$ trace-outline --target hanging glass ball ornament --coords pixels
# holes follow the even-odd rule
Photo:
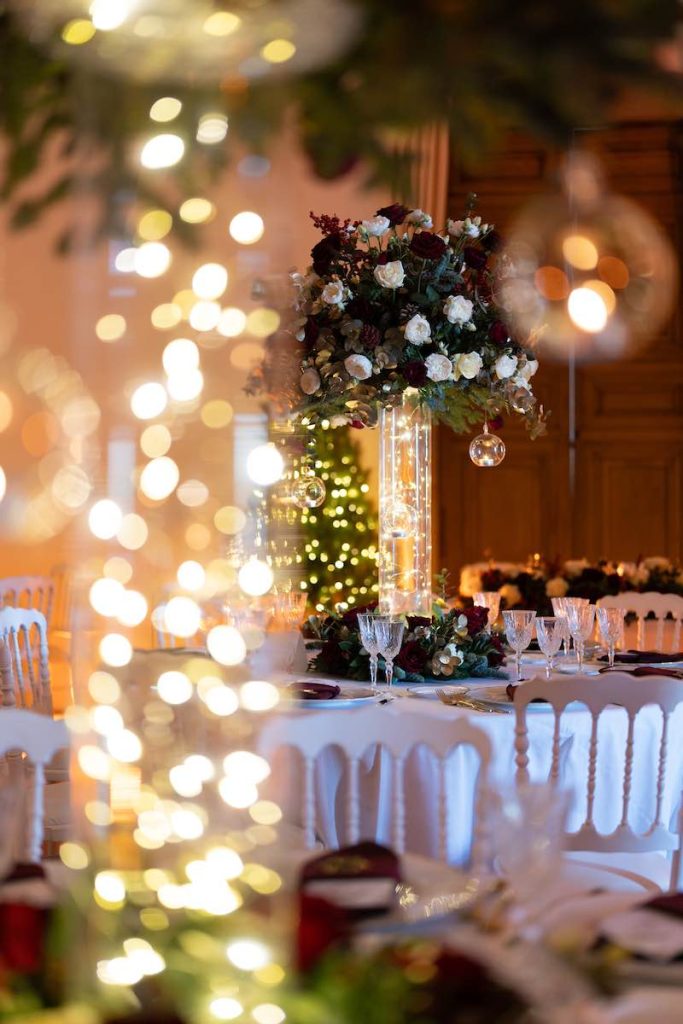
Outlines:
[[[294,492],[296,504],[303,509],[320,507],[324,503],[326,496],[326,485],[322,479],[314,475],[307,475],[301,477],[295,484]]]
[[[496,435],[489,432],[488,424],[485,423],[482,433],[473,439],[469,447],[469,452],[471,460],[476,466],[484,468],[492,468],[501,464],[505,457],[506,447],[502,439]]]
[[[415,534],[418,524],[418,516],[415,507],[399,500],[395,500],[387,505],[381,512],[382,524],[382,531],[396,541],[405,539]]]

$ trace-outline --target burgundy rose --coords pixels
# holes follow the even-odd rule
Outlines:
[[[437,260],[441,258],[445,252],[447,247],[446,244],[441,237],[431,232],[422,231],[414,234],[410,244],[410,249],[419,257],[424,259]]]
[[[390,260],[389,254],[384,250],[377,258],[376,265],[386,265]]]
[[[5,970],[25,974],[36,974],[43,965],[45,935],[49,917],[49,910],[21,904],[3,903],[0,907],[0,963]]]
[[[505,345],[509,337],[509,333],[505,324],[501,321],[494,321],[489,328],[489,338],[494,344],[501,345]]]
[[[351,319],[356,319],[366,323],[372,323],[376,318],[378,314],[377,308],[365,298],[361,297],[354,297],[348,303],[346,307],[346,312]]]
[[[504,424],[504,418],[500,415],[498,415],[488,420],[488,425],[491,430],[499,430],[503,428]]]
[[[308,350],[312,349],[319,336],[319,327],[317,321],[313,318],[308,316],[304,328],[304,343]]]
[[[486,625],[488,620],[488,609],[484,607],[474,606],[464,610],[464,614],[467,620],[467,629],[468,635],[472,636],[482,631]]]
[[[341,617],[341,623],[351,629],[358,630],[358,614],[373,613],[377,607],[377,602],[371,602],[369,604],[352,608],[345,612]]]
[[[505,656],[501,637],[497,634],[492,634],[490,640],[491,646],[495,648],[496,653],[490,653],[488,656],[489,663],[491,667],[497,667],[501,665],[505,662]]]
[[[407,632],[411,632],[420,627],[425,628],[431,626],[431,619],[426,616],[406,616],[406,628]]]
[[[391,226],[401,225],[410,211],[411,212],[409,208],[401,204],[395,203],[378,210],[375,216],[382,216],[387,218],[390,222]]]
[[[481,240],[483,247],[490,252],[495,252],[499,251],[503,243],[502,236],[494,229],[487,233]]]
[[[317,669],[333,676],[345,676],[348,670],[349,655],[346,651],[342,649],[339,643],[336,639],[329,639],[324,644],[317,657],[316,662]]]
[[[409,385],[413,387],[419,387],[425,384],[427,380],[427,371],[425,363],[420,360],[414,360],[407,363],[401,370],[402,374]]]
[[[369,324],[364,324],[360,331],[359,340],[366,348],[373,350],[380,344],[382,336],[380,331],[376,326]]]
[[[311,253],[313,264],[313,268],[316,274],[323,276],[329,272],[332,264],[342,250],[342,239],[339,233],[335,233],[325,237],[312,248]]]
[[[481,587],[482,591],[496,591],[500,589],[506,581],[501,571],[496,569],[490,569],[482,573],[481,580]]]
[[[487,255],[485,251],[472,245],[467,245],[463,251],[463,257],[466,264],[469,268],[478,271],[482,270],[486,266],[487,260]]]
[[[403,645],[399,654],[395,660],[395,664],[407,672],[413,674],[422,674],[428,657],[427,653],[418,641],[408,641]]]
[[[321,898],[301,893],[299,897],[299,916],[296,940],[298,969],[303,972],[311,970],[322,956],[333,946],[342,941],[348,935],[350,923],[348,913],[342,908]]]

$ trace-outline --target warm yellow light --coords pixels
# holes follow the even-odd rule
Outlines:
[[[238,575],[238,583],[243,592],[250,596],[262,596],[272,587],[274,579],[272,568],[266,563],[256,558],[250,558],[240,569]]]
[[[598,333],[603,330],[607,322],[608,314],[604,299],[595,291],[585,287],[575,288],[570,294],[567,303],[567,307],[570,318],[579,329],[589,333]]]
[[[279,806],[272,801],[264,800],[260,800],[250,808],[249,812],[252,819],[258,824],[271,826],[277,824],[282,818],[282,812]]]
[[[129,550],[137,550],[144,546],[148,538],[148,529],[147,524],[141,516],[135,513],[128,513],[123,518],[119,529],[117,532],[117,539],[122,546]]]
[[[252,1016],[256,1024],[283,1024],[286,1018],[286,1015],[283,1009],[275,1004],[264,1003],[254,1007],[252,1011]]]
[[[183,673],[179,671],[168,671],[161,674],[157,681],[157,692],[160,698],[166,703],[173,705],[179,705],[185,703],[191,698],[193,691],[192,685],[188,677]]]
[[[234,713],[238,710],[239,704],[238,700],[234,692],[228,687],[222,684],[220,680],[216,680],[216,685],[200,693],[201,698],[212,713],[219,717],[226,717]]]
[[[159,122],[168,122],[176,118],[179,114],[182,108],[182,103],[178,98],[166,96],[160,98],[153,103],[150,109],[149,115],[152,120]]]
[[[148,382],[141,385],[133,392],[130,402],[132,412],[138,419],[145,420],[156,418],[166,409],[168,398],[165,388],[159,382]]]
[[[99,653],[102,660],[105,664],[114,667],[122,667],[130,662],[133,651],[131,643],[123,634],[111,633],[105,635],[100,642],[99,647]]]
[[[95,878],[94,886],[97,893],[105,902],[113,904],[124,902],[126,895],[126,888],[121,876],[112,871],[102,871],[97,874]]]
[[[608,318],[613,313],[616,307],[616,296],[609,284],[602,280],[596,279],[592,279],[584,282],[583,287],[592,290],[601,298],[604,303]]]
[[[67,867],[72,870],[82,870],[88,867],[90,860],[89,854],[85,847],[79,843],[73,842],[65,842],[60,845],[59,855],[62,862]]]
[[[107,736],[123,729],[124,725],[122,716],[116,708],[109,706],[97,706],[90,711],[90,718],[93,730],[103,736]]]
[[[246,809],[258,800],[258,790],[252,783],[235,778],[229,778],[225,777],[219,782],[218,787],[220,795],[224,802],[235,809]]]
[[[246,516],[242,510],[234,506],[223,506],[214,514],[214,524],[217,530],[222,533],[228,535],[233,535],[239,533],[244,527],[246,523]]]
[[[121,690],[118,682],[112,674],[101,670],[97,670],[90,675],[88,682],[88,690],[92,699],[101,704],[114,704],[120,698]]]
[[[144,242],[135,252],[134,263],[134,270],[139,276],[150,279],[163,275],[169,267],[171,262],[171,252],[163,242]]]
[[[111,774],[111,762],[108,754],[99,747],[91,744],[86,744],[81,746],[78,752],[78,761],[80,769],[85,775],[98,781],[109,781]]]
[[[98,961],[96,971],[98,980],[104,984],[127,987],[137,984],[143,976],[142,972],[132,960],[126,957],[116,957],[109,960]]]
[[[95,28],[102,31],[111,31],[121,26],[130,13],[130,0],[93,0],[89,8],[90,17]]]
[[[217,263],[207,263],[199,267],[195,272],[192,279],[192,288],[198,298],[208,300],[216,299],[224,293],[228,283],[228,273],[225,267]]]
[[[160,133],[147,141],[143,147],[140,156],[141,165],[148,169],[163,169],[176,165],[183,157],[185,150],[185,144],[180,136],[170,133]]]
[[[132,273],[135,268],[135,261],[136,249],[133,247],[126,247],[118,252],[114,260],[115,269],[120,273]]]
[[[191,479],[182,482],[179,486],[176,493],[179,501],[187,507],[199,507],[207,502],[210,496],[209,488],[202,481]]]
[[[227,1021],[235,1019],[243,1014],[243,1009],[242,1004],[237,1000],[231,997],[224,996],[213,999],[209,1005],[209,1011],[212,1016],[219,1020]]]
[[[179,481],[179,472],[177,464],[168,456],[163,456],[152,460],[143,469],[140,479],[140,487],[142,491],[148,498],[158,501],[164,500],[173,492]]]
[[[196,135],[197,141],[202,144],[216,144],[224,140],[228,131],[228,120],[226,116],[220,113],[208,113],[201,116],[199,122]]]
[[[182,318],[188,319],[191,310],[196,302],[196,297],[194,293],[191,289],[182,289],[173,296],[173,303],[181,309]]]
[[[152,325],[159,330],[164,330],[169,329],[177,325],[182,319],[182,309],[174,303],[163,303],[153,308],[150,318]]]
[[[247,318],[245,313],[240,309],[236,307],[227,307],[222,310],[218,323],[217,329],[220,334],[225,337],[238,337],[244,330],[247,323]]]
[[[89,528],[92,534],[99,539],[108,540],[115,536],[122,522],[122,512],[117,503],[110,499],[103,499],[98,501],[91,507],[88,517]]]
[[[242,860],[235,850],[227,847],[214,847],[206,854],[206,859],[211,869],[216,871],[220,876],[226,879],[231,880],[239,877],[242,872],[244,866]]]
[[[121,608],[118,614],[118,620],[120,624],[126,627],[133,627],[142,623],[147,616],[148,608],[147,600],[141,592],[128,588],[125,592]]]
[[[199,365],[199,349],[193,341],[185,338],[177,338],[168,343],[162,352],[162,364],[166,373],[170,376],[176,374],[180,375],[197,369]]]
[[[251,312],[248,317],[246,325],[248,333],[260,338],[264,338],[273,334],[279,328],[281,317],[275,310],[266,308],[259,308]]]
[[[169,212],[159,209],[147,211],[140,219],[137,226],[137,232],[140,237],[147,241],[157,241],[165,237],[171,230],[173,223],[173,218]]]
[[[232,941],[227,947],[226,954],[229,961],[240,970],[253,971],[262,968],[268,964],[271,958],[267,947],[257,940],[244,939]]]
[[[109,558],[105,561],[103,568],[103,573],[105,577],[114,579],[124,584],[130,581],[133,573],[133,568],[129,561],[121,556],[117,555]]]
[[[207,222],[215,215],[215,205],[207,199],[202,197],[193,197],[184,201],[180,207],[179,212],[181,219],[188,223],[195,224]]]
[[[217,302],[201,300],[195,303],[190,311],[189,318],[190,325],[199,332],[206,332],[215,329],[219,321],[221,313],[221,307]]]
[[[181,373],[175,373],[168,378],[166,386],[170,397],[176,401],[181,402],[192,401],[200,395],[204,385],[204,380],[203,375],[199,369],[187,370]]]
[[[188,638],[194,636],[199,630],[201,623],[201,610],[194,600],[185,596],[175,596],[170,599],[164,608],[164,623],[166,631],[176,637]]]
[[[270,776],[270,766],[264,758],[250,751],[238,750],[230,753],[223,759],[223,766],[226,776],[231,776],[238,780],[245,781],[257,785]]]
[[[11,400],[9,397],[4,391],[0,391],[0,432],[2,432],[10,425],[13,415],[13,408]]]
[[[257,213],[250,211],[242,211],[233,217],[229,225],[229,232],[233,239],[239,243],[246,245],[255,243],[263,236],[264,230],[264,223],[262,218]]]
[[[180,586],[189,591],[198,591],[204,586],[206,579],[206,573],[202,565],[198,562],[194,560],[186,560],[178,567],[177,574],[177,579]]]
[[[247,474],[254,483],[263,486],[269,486],[281,479],[284,471],[284,461],[281,454],[272,442],[260,445],[251,450],[247,458]]]
[[[94,610],[100,615],[113,618],[119,614],[125,591],[121,583],[116,580],[103,577],[94,581],[90,588],[89,595],[89,601]]]
[[[211,530],[204,523],[192,523],[187,528],[185,532],[185,541],[188,547],[193,551],[204,551],[210,545],[212,537]]]
[[[140,739],[130,730],[124,729],[108,736],[107,741],[107,747],[112,757],[121,762],[126,763],[132,763],[139,760],[142,755],[142,745]]]
[[[159,457],[166,454],[170,448],[172,443],[172,437],[170,432],[167,427],[161,424],[156,424],[146,428],[142,433],[140,440],[140,446],[144,454],[151,458]]]
[[[61,33],[61,37],[64,42],[70,45],[83,45],[92,39],[96,32],[96,28],[90,20],[78,18],[70,21],[64,26]]]
[[[169,772],[169,780],[173,788],[178,795],[189,798],[199,795],[202,791],[203,785],[201,780],[193,773],[189,770],[185,764],[181,764],[171,768]]]
[[[204,32],[210,35],[219,37],[229,35],[236,31],[241,25],[241,19],[236,15],[227,11],[217,11],[212,14],[204,21],[203,26]]]
[[[113,816],[112,812],[108,804],[103,801],[92,800],[86,803],[84,810],[86,819],[92,824],[102,827],[107,827],[112,824]]]
[[[597,247],[589,238],[579,234],[574,234],[566,237],[562,243],[562,250],[565,260],[574,267],[581,270],[590,270],[597,266],[599,254]]]
[[[271,710],[278,704],[280,697],[278,688],[270,682],[259,680],[250,680],[242,685],[240,689],[240,700],[242,705],[246,710],[260,712]]]
[[[263,59],[271,63],[283,63],[291,59],[296,52],[296,46],[289,40],[280,38],[272,40],[262,48],[260,52]]]
[[[207,647],[212,657],[221,664],[229,666],[240,664],[246,656],[246,645],[240,632],[234,626],[220,625],[212,628],[207,635]]]
[[[215,399],[208,402],[203,405],[200,413],[201,419],[204,425],[212,429],[219,429],[229,425],[233,418],[233,409],[228,401],[221,399]]]
[[[124,317],[118,314],[107,314],[98,320],[95,327],[95,332],[97,336],[101,341],[110,343],[120,340],[126,332],[126,321]]]

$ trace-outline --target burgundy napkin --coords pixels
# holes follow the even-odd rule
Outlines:
[[[313,880],[326,879],[390,878],[397,883],[401,881],[400,860],[390,848],[368,841],[364,841],[357,844],[326,853],[306,863],[301,872],[300,887]]]
[[[517,689],[519,684],[509,683],[506,687],[506,693],[509,699],[514,702],[515,697],[515,693]],[[549,703],[546,699],[537,697],[532,700],[531,703]]]
[[[637,666],[632,669],[616,665],[612,668],[606,667],[600,669],[600,674],[608,674],[612,672],[619,671],[625,674],[638,678],[650,676],[662,676],[662,677],[683,679],[683,672],[672,669],[661,668],[643,665]]]
[[[670,653],[666,653],[659,651],[641,651],[630,650],[622,652],[615,652],[615,664],[664,664],[675,662],[683,661],[683,652],[678,653],[674,652]],[[607,655],[603,655],[599,660],[604,661],[608,660]]]
[[[293,698],[307,700],[325,700],[332,699],[338,696],[340,692],[340,687],[336,684],[311,681],[298,681],[287,685],[286,689],[287,693]]]
[[[651,900],[643,904],[644,907],[660,911],[673,916],[683,917],[683,892],[676,892],[655,897]]]

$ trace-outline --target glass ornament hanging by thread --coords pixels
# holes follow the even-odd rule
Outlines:
[[[324,503],[327,492],[326,486],[323,480],[313,474],[303,474],[296,482],[294,488],[294,498],[297,505],[302,509],[315,508],[319,507]]]
[[[477,466],[483,468],[493,468],[501,464],[505,457],[506,447],[502,439],[489,431],[488,423],[484,422],[483,432],[472,440],[469,447],[469,454],[472,462]]]
[[[402,540],[414,535],[418,524],[418,518],[416,508],[404,501],[398,500],[388,504],[381,514],[382,527],[388,536],[396,540]]]

